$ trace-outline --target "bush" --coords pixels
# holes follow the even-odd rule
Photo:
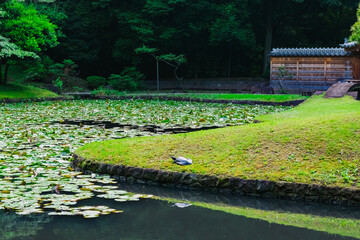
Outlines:
[[[63,81],[60,80],[60,77],[58,78],[54,81],[53,80],[53,85],[58,89],[59,89],[60,92],[62,92],[63,88]]]
[[[106,78],[98,76],[90,76],[86,78],[86,80],[90,89],[97,89],[102,86],[106,85],[107,81]]]
[[[80,89],[85,90],[88,88],[88,85],[86,80],[78,77],[70,76],[66,75],[59,78],[63,81],[64,89],[64,90],[69,91],[76,91]]]
[[[74,78],[78,75],[78,70],[77,72],[78,65],[71,60],[67,59],[64,60],[60,63],[56,63],[48,57],[44,56],[39,62],[35,62],[28,64],[28,68],[25,72],[25,81],[38,82],[49,84],[53,83],[55,81],[60,77],[64,84],[64,88],[65,88],[69,79]]]
[[[121,91],[134,91],[140,89],[142,86],[141,79],[143,78],[143,74],[139,73],[134,67],[130,67],[123,70],[120,75],[114,74],[111,75],[108,79],[111,86],[115,89]]]

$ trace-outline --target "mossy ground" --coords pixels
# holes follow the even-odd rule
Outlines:
[[[360,187],[359,167],[360,157],[360,102],[356,101],[349,97],[345,97],[341,99],[325,99],[320,96],[316,96],[290,111],[258,117],[261,123],[192,133],[107,141],[88,144],[75,152],[82,157],[101,162],[147,168],[152,168],[173,171],[185,171],[200,174],[208,174],[223,177],[236,177],[246,179],[256,179],[305,183],[314,183],[332,186],[355,187]],[[172,163],[169,155],[182,156],[193,159],[194,164],[189,166],[179,166]]]
[[[31,86],[27,86],[14,84],[0,84],[0,99],[9,98],[9,99],[18,98],[37,98],[54,97],[58,97],[58,95],[48,90],[43,89]]]

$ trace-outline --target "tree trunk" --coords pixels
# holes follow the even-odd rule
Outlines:
[[[156,57],[156,65],[157,71],[156,69],[157,75],[157,90],[159,93],[160,87],[159,72],[159,61]]]
[[[230,78],[231,77],[231,73],[232,57],[232,43],[230,40],[228,48],[228,59],[227,74],[227,78]]]
[[[4,77],[4,83],[7,84],[8,76],[8,72],[9,64],[7,63],[5,64]]]
[[[177,72],[180,66],[179,65],[175,67],[173,71],[174,75],[177,80],[177,81],[181,81],[182,85],[182,89],[184,90],[184,83],[183,78],[180,78],[177,74]]]
[[[275,2],[272,0],[268,0],[267,2],[266,0],[267,8],[267,25],[265,41],[264,50],[264,60],[263,71],[263,75],[265,75],[268,69],[269,65],[269,54],[271,50],[272,45],[273,25],[273,11]]]

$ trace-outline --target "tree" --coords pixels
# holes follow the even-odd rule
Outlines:
[[[39,58],[37,54],[47,49],[47,47],[53,47],[58,44],[57,39],[56,30],[57,26],[51,23],[45,15],[39,14],[32,4],[26,6],[19,1],[11,0],[0,5],[0,18],[1,20],[0,29],[3,36],[0,40],[1,41],[0,52],[1,50],[0,59],[1,59],[0,70],[1,72],[1,65],[5,64],[4,81],[6,84],[7,80],[7,75],[9,64],[20,59],[29,58],[35,59]]]
[[[186,57],[182,54],[178,55],[176,55],[172,53],[167,54],[157,55],[158,49],[154,48],[150,48],[144,45],[140,48],[135,49],[136,54],[148,54],[152,56],[156,61],[157,71],[157,89],[159,92],[159,61],[161,61],[172,67],[173,67],[173,73],[175,77],[178,81],[182,81],[183,89],[184,87],[183,77],[179,77],[177,73],[177,72],[182,64],[187,62],[187,61]]]
[[[11,39],[13,43],[14,43],[23,50],[30,51],[38,53],[45,50],[49,47],[54,47],[58,44],[57,40],[57,36],[56,32],[57,26],[50,22],[46,15],[38,13],[38,12],[32,4],[26,6],[22,3],[15,0],[10,1],[5,3],[3,9],[6,13],[4,17],[2,22],[1,31],[5,37],[7,37]]]

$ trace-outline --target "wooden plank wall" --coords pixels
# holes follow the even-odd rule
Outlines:
[[[355,61],[354,57],[271,57],[271,80],[294,81],[308,84],[312,85],[323,84],[332,84],[341,80],[353,78],[353,65]],[[284,78],[279,77],[279,67],[284,67],[288,75]]]
[[[360,78],[360,56],[356,55],[355,57],[354,55],[353,66],[353,77],[355,80],[359,80]]]

